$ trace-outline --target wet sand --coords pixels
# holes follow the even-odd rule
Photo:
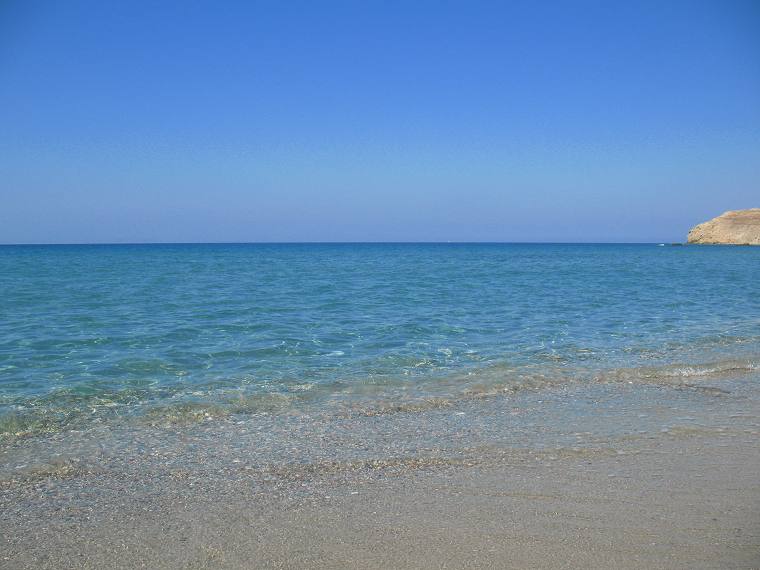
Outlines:
[[[562,410],[559,401],[575,410],[572,419],[545,416],[543,421],[526,422],[547,445],[497,445],[493,433],[481,438],[475,434],[509,416],[502,411],[521,409],[514,400],[497,400],[413,416],[399,414],[365,425],[372,431],[384,426],[399,439],[421,438],[431,430],[446,429],[463,447],[379,455],[381,438],[368,444],[367,459],[315,459],[288,466],[249,467],[238,450],[202,467],[179,469],[175,463],[149,461],[161,451],[148,450],[145,458],[119,456],[120,463],[59,463],[46,471],[27,471],[24,477],[3,480],[0,486],[0,568],[642,568],[760,568],[760,447],[755,380],[737,385],[673,391],[656,388],[632,388],[629,396],[606,404],[598,393],[586,412],[577,413],[585,393],[563,391],[552,404],[543,396],[526,396],[525,407],[534,399],[536,414]],[[546,427],[549,423],[564,434],[577,434],[577,426],[590,425],[580,445],[556,445]],[[223,448],[219,427],[211,424],[203,455],[211,454],[211,443]],[[643,429],[613,434],[610,425],[636,419]],[[436,414],[461,422],[461,431],[442,425]],[[698,406],[699,416],[683,417],[682,405]],[[658,403],[666,397],[676,398],[669,408]],[[323,433],[329,453],[335,442]],[[355,424],[350,431],[355,434],[365,424]],[[652,398],[642,397],[640,390],[650,390]],[[255,454],[255,444],[248,442],[249,454]]]
[[[760,446],[756,441],[727,443],[724,438],[664,440],[629,454],[567,457],[536,461],[527,456],[487,465],[439,467],[400,473],[355,473],[322,481],[300,497],[292,491],[300,483],[291,481],[264,497],[242,488],[211,495],[200,489],[190,500],[172,501],[169,493],[130,500],[115,489],[94,509],[54,509],[23,536],[14,533],[8,518],[22,514],[4,512],[2,566],[6,568],[617,568],[760,568]]]

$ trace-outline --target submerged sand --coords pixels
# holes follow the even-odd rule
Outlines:
[[[460,406],[416,414],[403,413],[330,424],[316,436],[311,427],[320,420],[274,418],[260,431],[251,424],[136,434],[135,451],[92,458],[89,462],[59,457],[55,462],[16,466],[18,473],[0,481],[0,568],[718,568],[760,568],[760,412],[757,375],[731,379],[720,378],[676,386],[579,386],[522,396],[466,402]],[[258,461],[268,444],[265,432],[290,429],[292,437],[281,453],[292,461]],[[17,449],[4,453],[5,462],[22,458]],[[302,455],[322,441],[323,449],[310,458]],[[162,446],[174,438],[183,445]],[[54,444],[60,449],[69,440],[61,439]],[[308,441],[309,447],[299,448],[299,439]]]

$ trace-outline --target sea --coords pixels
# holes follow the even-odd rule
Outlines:
[[[202,431],[209,450],[222,432],[229,445],[242,441],[233,428],[260,435],[246,448],[270,461],[314,458],[294,446],[335,436],[337,427],[351,421],[350,455],[377,456],[381,443],[372,441],[373,434],[401,430],[409,443],[402,451],[439,448],[459,428],[470,430],[481,417],[476,443],[502,441],[508,431],[511,446],[525,436],[538,446],[562,417],[607,418],[603,433],[666,430],[645,412],[623,421],[609,410],[632,410],[639,402],[688,407],[692,424],[701,422],[700,399],[755,388],[760,378],[760,247],[611,244],[340,243],[333,244],[0,245],[0,462],[11,475],[30,462],[20,459],[74,449],[125,450],[148,433],[156,446]],[[521,406],[532,410],[527,429],[481,420],[509,409],[509,422],[521,422]],[[338,457],[337,447],[320,446],[320,457]],[[395,424],[379,424],[384,417],[396,417]],[[720,384],[726,377],[739,384]]]

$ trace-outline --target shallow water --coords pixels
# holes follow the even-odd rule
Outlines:
[[[102,425],[188,423],[221,417],[255,414],[380,414],[451,406],[460,399],[586,383],[688,384],[701,377],[755,371],[760,365],[760,247],[660,247],[650,245],[408,244],[2,246],[0,257],[0,441]]]

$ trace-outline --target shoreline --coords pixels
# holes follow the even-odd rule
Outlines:
[[[512,567],[517,568],[751,568],[760,565],[760,403],[759,374],[701,378],[698,386],[624,385],[572,385],[514,396],[461,402],[457,407],[319,422],[318,418],[258,417],[242,422],[200,424],[183,429],[76,435],[28,448],[28,457],[40,463],[19,469],[20,477],[0,479],[0,534],[3,538],[1,568],[356,568]],[[42,461],[50,453],[59,453],[56,461]]]
[[[750,374],[760,371],[754,343],[749,350],[742,351],[733,346],[733,355],[727,359],[705,349],[698,360],[680,359],[669,362],[629,367],[576,367],[544,365],[538,370],[528,365],[514,366],[498,363],[452,371],[446,375],[417,378],[394,378],[374,379],[370,382],[339,380],[339,389],[331,393],[329,384],[311,383],[296,384],[283,391],[240,392],[224,391],[196,400],[141,402],[129,404],[114,402],[115,394],[99,394],[68,409],[63,406],[53,407],[56,397],[55,391],[32,405],[18,405],[19,411],[0,414],[0,478],[2,478],[2,455],[4,450],[31,440],[60,436],[70,432],[85,432],[94,427],[112,430],[135,428],[165,428],[189,426],[208,421],[235,421],[261,415],[345,416],[364,415],[371,416],[420,411],[435,408],[455,408],[464,400],[480,400],[504,396],[518,398],[521,392],[549,391],[586,384],[644,384],[697,389],[703,379],[740,374]]]

